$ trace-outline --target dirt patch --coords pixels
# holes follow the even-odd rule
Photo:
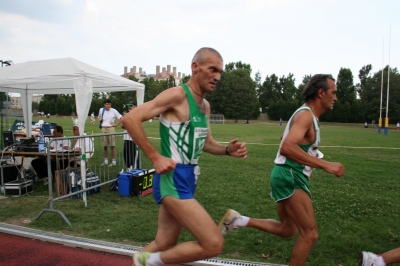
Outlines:
[[[25,226],[31,222],[31,219],[25,218],[11,218],[6,220],[3,222],[10,224],[18,226]]]

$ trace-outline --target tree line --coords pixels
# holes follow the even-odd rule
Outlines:
[[[225,69],[213,92],[206,95],[206,99],[211,103],[212,113],[222,114],[228,119],[256,119],[262,112],[267,114],[271,120],[288,120],[295,110],[304,103],[301,95],[305,86],[312,76],[311,74],[304,76],[300,84],[296,87],[294,75],[290,72],[287,76],[267,75],[263,81],[260,72],[255,73],[254,80],[251,76],[252,72],[251,65],[240,61],[226,64]],[[320,117],[320,121],[331,122],[352,122],[356,123],[374,120],[378,122],[380,112],[381,90],[383,86],[382,103],[382,118],[386,117],[386,112],[388,73],[388,66],[374,73],[371,65],[365,65],[360,70],[358,76],[360,82],[355,84],[352,71],[347,68],[340,68],[337,76],[331,75],[336,79],[338,99],[333,109]],[[63,115],[70,115],[74,113],[76,108],[74,95],[59,94],[61,95],[44,95],[38,106],[32,106],[45,113]],[[94,93],[88,116],[92,111],[97,115],[105,99],[111,99],[113,107],[122,113],[125,104],[136,100],[136,91],[125,91],[127,92]],[[390,84],[389,97],[389,120],[393,123],[400,121],[400,75],[396,67],[390,70],[389,80]],[[148,77],[141,81],[145,86],[145,102],[154,99],[159,93],[168,88],[177,86],[173,77],[166,80],[157,80],[152,77]],[[182,80],[183,84],[189,80],[190,74]],[[134,76],[129,76],[131,80],[138,81]]]

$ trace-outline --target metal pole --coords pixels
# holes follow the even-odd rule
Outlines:
[[[383,87],[384,69],[384,37],[383,40],[383,44],[382,61],[382,72],[381,85],[381,89],[380,106],[380,114],[379,121],[378,132],[380,135],[382,128],[382,109],[383,91]]]
[[[384,134],[387,135],[388,135],[389,125],[388,110],[389,112],[389,89],[390,71],[390,51],[391,33],[391,24],[390,26],[389,43],[389,56],[388,71],[388,75],[387,92],[387,101],[386,112],[385,125],[385,129]]]

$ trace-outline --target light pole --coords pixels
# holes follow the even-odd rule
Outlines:
[[[0,97],[0,110],[2,111],[1,113],[0,130],[0,134],[1,141],[0,145],[3,147],[3,114],[4,113],[3,106],[3,97]],[[9,66],[13,65],[13,61],[11,60],[5,60],[7,61],[0,60],[1,66],[1,67],[5,66]],[[7,122],[7,127],[8,125],[8,120]]]
[[[5,66],[9,66],[13,65],[13,61],[11,60],[5,60],[7,61],[0,60],[1,66],[2,68],[5,64]]]

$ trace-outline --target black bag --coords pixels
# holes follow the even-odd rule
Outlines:
[[[80,172],[72,178],[70,175],[70,177],[69,184],[71,193],[78,191],[82,189],[82,182]],[[92,172],[86,174],[86,188],[89,188],[96,185],[100,184],[100,180],[97,174]],[[85,192],[88,196],[89,195],[101,192],[101,191],[100,187],[96,187]],[[72,198],[76,198],[81,199],[83,198],[83,193],[78,193],[80,194],[73,195]]]
[[[102,129],[102,122],[100,120],[99,128]]]

